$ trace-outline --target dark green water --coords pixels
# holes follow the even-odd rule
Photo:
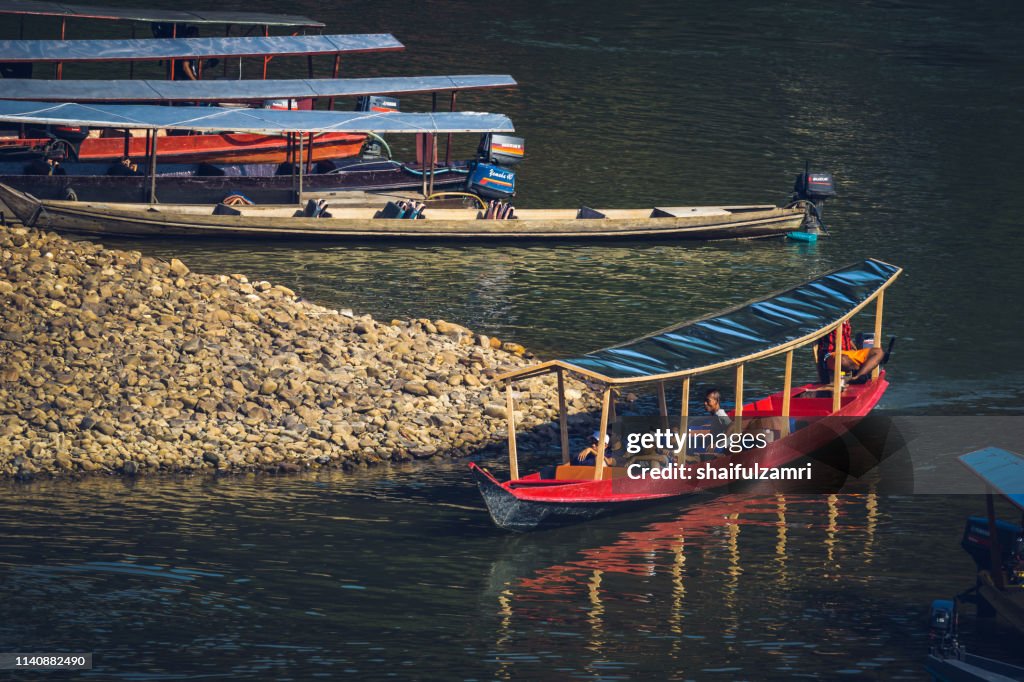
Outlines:
[[[210,273],[237,272],[286,284],[310,300],[380,316],[445,318],[555,356],[595,348],[797,283],[814,274],[868,256],[896,263],[907,271],[886,297],[886,331],[901,337],[883,409],[942,415],[1019,414],[1024,381],[1020,360],[1021,155],[1024,137],[1021,32],[1024,9],[1009,2],[978,8],[955,2],[692,3],[524,2],[501,6],[477,3],[358,2],[331,8],[309,2],[222,4],[223,9],[287,10],[324,18],[333,32],[392,32],[408,46],[405,53],[345,60],[345,76],[511,72],[522,84],[518,90],[461,96],[460,107],[506,112],[528,140],[518,205],[545,206],[782,202],[806,157],[836,174],[842,196],[826,208],[833,236],[811,247],[785,243],[516,247],[282,245],[118,241]],[[517,539],[494,531],[462,464],[357,475],[7,485],[0,499],[0,650],[94,650],[98,679],[313,679],[317,677],[468,679],[628,678],[715,679],[921,679],[926,605],[972,585],[972,563],[957,547],[963,516],[983,509],[979,498],[938,496],[726,497],[704,507],[665,509]],[[1020,647],[1006,629],[971,620],[972,650],[1006,656]],[[779,367],[751,375],[747,393],[777,390]],[[272,75],[303,75],[304,66],[272,65]],[[428,100],[409,97],[406,109],[425,107]]]

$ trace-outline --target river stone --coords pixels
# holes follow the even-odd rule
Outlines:
[[[430,393],[429,389],[422,383],[414,381],[410,381],[404,384],[403,389],[404,392],[417,396],[425,396]]]

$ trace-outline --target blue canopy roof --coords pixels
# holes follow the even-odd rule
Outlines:
[[[405,47],[390,34],[364,34],[342,35],[333,35],[163,38],[145,38],[110,40],[0,40],[0,62],[68,62],[91,61],[149,61],[171,59],[220,57],[247,57],[352,53],[400,50]]]
[[[511,132],[515,128],[505,115],[477,112],[393,113],[281,110],[195,106],[119,105],[0,101],[0,122],[36,125],[55,125],[142,129],[176,129],[206,132],[225,131],[277,134],[289,132],[459,133]]]
[[[726,311],[680,324],[626,343],[571,358],[551,361],[502,375],[499,379],[519,378],[543,373],[561,368],[612,384],[638,383],[698,374],[781,353],[818,338],[864,307],[895,280],[903,270],[872,258],[834,271],[785,291],[735,307]]]
[[[48,16],[67,18],[198,24],[222,24],[312,28],[322,28],[326,25],[304,16],[272,14],[253,12],[237,12],[200,10],[194,11],[181,11],[153,8],[123,8],[86,6],[34,0],[0,0],[0,14]]]
[[[1024,512],[1024,457],[996,447],[989,447],[960,456],[959,459],[969,470]]]
[[[517,85],[516,81],[509,75],[458,75],[351,79],[318,79],[177,81],[157,80],[60,80],[12,79],[5,81],[0,89],[0,99],[46,102],[99,102],[210,101],[219,102],[390,94],[510,87]]]

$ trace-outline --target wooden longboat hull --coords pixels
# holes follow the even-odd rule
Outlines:
[[[296,182],[290,175],[255,174],[259,169],[252,175],[199,176],[195,175],[157,175],[155,185],[156,197],[163,203],[202,203],[215,204],[230,194],[242,194],[259,204],[284,204],[294,201]],[[69,190],[81,201],[139,203],[148,201],[150,193],[150,179],[144,176],[126,177],[100,174],[49,176],[0,173],[0,183],[42,199],[65,199]],[[422,176],[417,166],[383,161],[344,164],[335,173],[306,175],[303,179],[303,195],[320,195],[328,197],[338,192],[416,190],[422,188]],[[466,184],[465,173],[440,171],[436,174],[433,183],[435,191],[458,189]]]
[[[213,215],[212,207],[99,204],[70,201],[41,200],[0,184],[0,197],[26,226],[83,234],[130,236],[158,236],[314,239],[456,239],[463,240],[528,239],[551,240],[665,238],[707,240],[778,237],[798,228],[804,216],[802,209],[750,207],[714,208],[683,217],[645,218],[568,219],[559,217],[567,212],[535,211],[537,217],[512,220],[482,220],[475,209],[427,209],[428,218],[420,220],[373,219],[376,209],[342,209],[332,212],[352,217],[317,218],[293,217],[296,207],[250,207],[244,215]]]
[[[978,591],[979,597],[985,600],[995,612],[1024,636],[1024,591],[1018,587],[1012,587],[1002,590],[997,587],[989,570],[981,570],[978,574]]]
[[[574,522],[634,509],[640,506],[729,488],[734,481],[710,478],[702,479],[634,480],[626,478],[605,478],[601,480],[566,480],[542,479],[537,472],[513,481],[500,482],[491,474],[474,463],[469,464],[493,520],[498,527],[515,532],[525,532],[539,527]],[[836,414],[826,417],[802,417],[794,407],[794,418],[810,420],[804,427],[764,447],[718,457],[706,466],[726,470],[735,465],[751,469],[756,464],[763,470],[785,466],[826,446],[853,428],[878,403],[888,386],[883,372],[875,381],[848,387],[843,400],[849,399]],[[795,393],[814,388],[810,385],[795,389]]]
[[[1024,668],[1011,664],[970,654],[964,654],[962,659],[940,657],[934,654],[929,654],[925,661],[925,667],[934,682],[1007,682],[1024,679]]]
[[[282,136],[227,132],[217,134],[167,135],[158,136],[157,155],[159,163],[283,163],[289,157],[289,141]],[[126,156],[135,159],[144,159],[148,157],[145,137],[129,137],[127,154],[124,137],[87,137],[78,144],[75,155],[80,162],[113,163]],[[313,136],[312,143],[307,142],[304,155],[311,154],[314,163],[322,160],[351,157],[359,154],[366,139],[366,135],[349,133],[321,133]],[[4,141],[11,151],[20,150],[30,154],[34,150],[42,150],[52,141],[47,138],[22,138]]]

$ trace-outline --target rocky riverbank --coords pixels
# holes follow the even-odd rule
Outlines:
[[[0,476],[119,472],[128,474],[198,470],[296,470],[316,466],[353,467],[382,461],[462,456],[506,439],[505,392],[490,381],[497,372],[535,362],[522,346],[491,339],[444,320],[376,320],[307,303],[285,287],[236,275],[211,276],[194,273],[180,260],[164,261],[32,229],[0,227]],[[521,430],[531,432],[521,445],[558,443],[556,394],[552,375],[518,384],[516,406]],[[579,384],[568,383],[569,412],[589,412],[597,406],[592,393]],[[573,419],[589,429],[590,416]]]

